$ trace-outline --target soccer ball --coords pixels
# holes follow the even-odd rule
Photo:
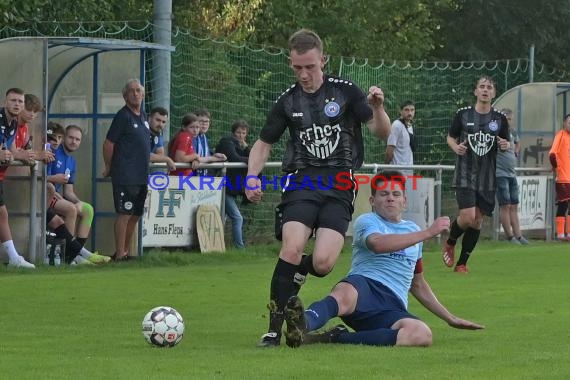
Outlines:
[[[162,347],[172,347],[179,343],[182,340],[185,328],[183,318],[174,308],[167,306],[160,306],[152,309],[146,314],[142,322],[142,332],[147,342],[155,346]]]

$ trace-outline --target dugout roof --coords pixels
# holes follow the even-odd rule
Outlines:
[[[47,120],[58,117],[62,120],[85,122],[90,133],[84,140],[89,147],[81,156],[86,152],[89,160],[94,161],[100,151],[95,135],[99,119],[103,119],[100,103],[106,101],[108,110],[115,108],[117,103],[117,88],[122,87],[128,78],[139,77],[144,84],[145,74],[145,54],[151,51],[174,51],[174,47],[140,41],[82,37],[14,37],[0,40],[0,54],[3,58],[0,67],[1,88],[2,94],[11,87],[18,87],[38,96],[42,100],[45,110],[31,127],[30,133],[34,138],[34,149],[39,149],[45,141]],[[38,249],[43,253],[45,246],[45,206],[45,178],[42,165],[38,165],[36,172],[38,180],[29,185],[25,183],[30,177],[30,170],[25,167],[11,167],[8,174],[13,182],[20,181],[15,185],[9,184],[5,197],[9,205],[11,229],[18,251],[35,262]],[[110,100],[100,93],[102,85],[112,83],[114,98]],[[96,194],[96,181],[93,176],[89,182],[91,196],[84,196],[87,201],[92,201]],[[87,105],[70,110],[64,108],[80,104]],[[41,219],[35,218],[30,219],[29,215],[36,215],[41,212]],[[88,71],[93,75],[84,75]],[[93,163],[92,167],[96,169],[97,165]],[[95,237],[95,229],[91,233]],[[53,100],[57,103],[52,107]],[[118,53],[108,55],[103,53]]]

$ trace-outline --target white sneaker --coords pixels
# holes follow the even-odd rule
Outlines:
[[[12,267],[23,268],[31,269],[35,269],[35,265],[26,261],[23,257],[19,255],[17,259],[12,261],[12,260],[9,261],[8,266]]]

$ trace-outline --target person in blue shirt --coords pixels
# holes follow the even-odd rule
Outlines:
[[[370,203],[373,211],[362,215],[354,223],[352,265],[348,275],[335,286],[327,297],[312,304],[305,311],[299,296],[289,298],[285,311],[287,329],[285,334],[287,346],[294,347],[310,343],[337,343],[385,346],[431,346],[433,334],[427,324],[408,312],[408,292],[412,293],[423,306],[454,328],[475,330],[484,328],[484,326],[457,317],[448,311],[438,300],[423,275],[422,254],[423,242],[449,229],[450,221],[448,217],[438,217],[427,230],[422,230],[413,222],[401,219],[406,202],[404,177],[397,171],[388,171],[377,175],[372,179]],[[350,332],[343,324],[323,333],[308,333],[323,327],[331,318],[338,316],[354,331]]]
[[[176,169],[176,166],[173,160],[165,154],[163,132],[167,122],[169,114],[167,109],[163,107],[154,107],[150,112],[149,116],[150,136],[150,162],[161,162],[166,164],[168,171],[172,171]]]
[[[115,210],[117,215],[114,226],[115,252],[112,258],[117,261],[127,260],[135,230],[144,211],[144,204],[147,196],[150,155],[150,126],[142,105],[146,91],[138,79],[129,79],[125,85],[122,92],[125,104],[115,115],[107,133],[103,146],[103,157],[105,165],[102,175],[104,177],[111,177]]]
[[[206,108],[202,108],[195,111],[194,114],[198,117],[198,121],[200,124],[200,129],[199,133],[193,140],[194,150],[196,154],[200,157],[206,158],[213,155],[209,145],[208,139],[206,135],[211,125],[211,114]],[[204,176],[208,175],[208,169],[197,169],[196,174],[200,176]]]
[[[48,165],[47,172],[47,181],[51,183],[55,186],[55,192],[62,196],[60,197],[51,198],[49,207],[54,209],[56,213],[63,208],[69,208],[69,203],[73,204],[76,210],[79,221],[76,229],[71,229],[70,232],[75,234],[77,241],[83,246],[86,242],[89,235],[94,215],[94,211],[92,205],[80,199],[75,192],[74,185],[76,179],[77,165],[75,158],[72,155],[80,146],[83,134],[82,129],[76,125],[70,125],[66,128],[63,142],[55,151],[55,160]],[[93,253],[86,250],[83,253],[86,259],[92,263],[105,263],[110,261],[110,257]],[[69,263],[75,258],[66,252],[66,258]]]

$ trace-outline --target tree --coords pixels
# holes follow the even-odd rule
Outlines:
[[[196,35],[201,35],[216,38],[222,38],[236,42],[241,42],[254,32],[253,20],[257,17],[259,13],[264,0],[173,0],[173,7],[174,19],[176,26],[190,30]]]
[[[265,2],[262,13],[254,20],[255,32],[251,40],[256,43],[285,47],[290,34],[298,29],[305,27],[315,30],[323,38],[326,52],[330,55],[366,58],[420,60],[424,58],[435,49],[434,35],[441,25],[438,16],[451,6],[452,0],[427,0],[422,1],[412,0],[386,0],[382,1],[360,0],[326,0],[320,1],[286,0],[274,1]]]
[[[553,68],[569,70],[567,54],[560,54],[566,51],[566,43],[570,36],[570,31],[566,25],[570,12],[570,3],[566,0],[554,0],[543,2],[528,0],[456,0],[453,8],[440,8],[439,18],[445,21],[435,37],[438,43],[437,48],[433,54],[434,58],[463,61],[480,60],[490,60],[527,57],[530,45],[534,44],[536,48],[536,60]],[[471,26],[467,30],[466,25]]]
[[[122,20],[138,20],[151,18],[152,2],[141,0],[24,0],[17,1],[11,0],[0,0],[0,16],[4,25],[19,26],[28,26],[32,23],[45,22],[88,22]]]

